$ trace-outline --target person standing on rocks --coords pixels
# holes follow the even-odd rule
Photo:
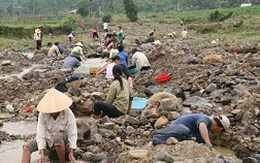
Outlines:
[[[132,57],[132,65],[135,67],[137,67],[138,71],[142,71],[151,69],[151,66],[148,60],[148,59],[145,54],[139,51],[135,48],[132,51],[133,56]]]
[[[103,24],[104,33],[105,31],[107,34],[108,30],[108,22],[106,20]]]
[[[41,30],[39,29],[35,29],[34,38],[34,39],[36,43],[36,49],[39,50],[40,50],[40,49],[42,45],[42,41]]]
[[[118,26],[118,30],[117,34],[118,42],[121,44],[125,43],[124,42],[125,36],[124,38],[124,33],[122,29],[122,26]]]
[[[38,104],[37,109],[39,112],[36,139],[29,142],[23,146],[23,150],[22,163],[27,163],[31,162],[31,153],[40,150],[40,158],[39,162],[44,163],[46,159],[45,160],[46,150],[56,150],[60,163],[65,163],[65,157],[66,147],[68,147],[69,153],[69,159],[72,163],[76,163],[74,156],[74,151],[77,147],[77,130],[76,121],[73,113],[69,108],[73,102],[69,97],[62,93],[52,88],[45,95]]]
[[[229,129],[230,125],[230,121],[229,120],[226,116],[222,115],[214,117],[210,117],[204,114],[189,114],[182,116],[175,120],[168,126],[164,129],[155,131],[154,135],[153,136],[153,144],[162,144],[166,143],[167,139],[171,137],[175,137],[178,141],[187,140],[191,139],[191,137],[195,137],[196,138],[196,142],[201,143],[205,143],[205,145],[211,149],[213,147],[211,143],[209,135],[212,134],[218,135],[228,129]]]
[[[113,82],[110,86],[108,94],[106,98],[105,102],[95,102],[94,105],[94,109],[95,119],[97,119],[101,118],[106,115],[109,117],[113,117],[114,118],[118,117],[127,113],[129,113],[130,109],[129,104],[130,106],[130,89],[127,81],[122,75],[122,70],[121,66],[115,64],[112,70],[114,78]]]
[[[128,68],[128,54],[124,51],[124,47],[121,43],[120,45],[119,43],[118,48],[119,53],[116,55],[119,56],[120,60],[120,64],[119,64],[121,67],[123,71],[123,72],[127,79],[131,89],[133,88],[133,80],[131,76],[130,72]]]

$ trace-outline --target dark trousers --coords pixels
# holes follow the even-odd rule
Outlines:
[[[94,114],[96,115],[100,115],[102,113],[108,116],[109,117],[115,118],[120,116],[124,114],[117,110],[117,109],[114,105],[101,102],[95,102],[94,105]]]
[[[94,38],[98,39],[99,37],[97,33],[98,32],[94,32],[92,36]]]
[[[36,43],[36,49],[39,50],[40,50],[41,46],[41,40],[37,40]]]

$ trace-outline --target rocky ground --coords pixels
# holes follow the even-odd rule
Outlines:
[[[127,26],[125,30],[130,36],[126,38],[126,51],[129,52],[134,46],[145,52],[155,70],[153,77],[151,71],[146,73],[138,73],[133,76],[135,85],[134,90],[137,96],[148,98],[159,92],[167,92],[172,94],[172,98],[163,99],[160,106],[149,105],[143,110],[132,110],[130,114],[114,119],[104,118],[99,121],[94,121],[91,117],[91,112],[94,102],[98,100],[104,100],[109,87],[109,82],[103,77],[95,78],[91,75],[85,75],[79,91],[75,93],[70,89],[66,92],[73,100],[72,109],[77,117],[83,117],[78,120],[79,135],[78,146],[76,153],[77,159],[87,162],[139,162],[155,162],[159,163],[168,162],[190,162],[194,163],[209,162],[239,162],[248,157],[255,157],[250,160],[258,161],[260,150],[260,86],[259,82],[260,74],[260,49],[258,43],[230,44],[224,44],[220,41],[202,43],[205,36],[192,30],[188,38],[182,38],[178,35],[175,39],[164,37],[163,33],[170,25],[158,26],[157,37],[162,43],[155,45],[151,43],[136,45],[132,42],[132,38],[141,36],[134,34],[132,28],[139,28],[141,24],[134,26]],[[53,87],[64,79],[70,72],[60,70],[63,59],[55,61],[46,57],[47,50],[37,51],[32,59],[27,58],[20,52],[7,50],[0,53],[0,72],[1,76],[17,73],[35,64],[33,69],[20,78],[16,76],[10,77],[0,77],[0,105],[1,112],[16,114],[13,118],[3,119],[2,124],[11,121],[36,121],[37,114],[35,110],[24,112],[25,107],[37,104],[47,89]],[[166,145],[152,146],[151,141],[154,130],[161,128],[180,116],[191,112],[195,113],[199,112],[210,115],[215,114],[227,114],[231,122],[231,129],[224,134],[213,138],[212,145],[225,147],[234,151],[238,158],[225,156],[210,150],[203,145],[192,141],[177,142],[173,139],[168,141]],[[22,137],[13,135],[0,131],[0,142],[18,139],[29,139],[34,136]],[[86,44],[86,57],[101,50],[97,43]],[[155,76],[165,72],[170,72],[170,81],[163,83],[156,83]],[[174,96],[178,91],[186,94],[186,100],[182,101]],[[175,31],[181,32],[177,25]]]

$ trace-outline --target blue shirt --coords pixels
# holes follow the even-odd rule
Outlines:
[[[120,59],[120,64],[124,65],[124,66],[128,67],[128,54],[126,52],[122,51],[117,54],[117,55]]]
[[[76,58],[72,56],[69,56],[64,59],[64,64],[63,62],[62,68],[76,68],[80,66],[80,61]]]
[[[171,123],[170,126],[173,125],[182,124],[191,130],[192,136],[195,137],[196,137],[196,141],[199,143],[205,143],[204,140],[200,134],[199,128],[199,124],[202,122],[204,122],[206,125],[209,133],[212,127],[212,121],[207,115],[203,114],[189,114],[180,117]]]

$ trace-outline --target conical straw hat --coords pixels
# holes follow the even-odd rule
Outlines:
[[[41,100],[38,105],[37,108],[37,109],[39,112],[48,113],[52,113],[59,112],[66,109],[70,107],[72,103],[72,101],[69,97],[64,94],[60,92],[53,88],[49,90]]]

